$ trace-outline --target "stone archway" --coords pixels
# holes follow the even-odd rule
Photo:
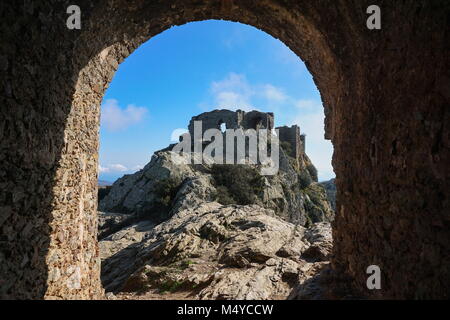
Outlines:
[[[0,50],[1,104],[0,141],[3,170],[0,174],[1,280],[0,296],[8,298],[96,298],[102,295],[96,233],[96,199],[99,111],[102,96],[120,62],[146,40],[172,26],[207,19],[226,19],[252,25],[280,39],[305,61],[321,93],[326,115],[326,138],[332,139],[335,149],[333,162],[337,177],[337,215],[334,227],[335,249],[332,263],[335,271],[347,274],[355,287],[368,295],[387,298],[448,297],[450,278],[449,269],[449,203],[445,196],[449,189],[448,154],[448,77],[442,72],[449,67],[444,48],[449,43],[445,28],[449,5],[433,1],[405,1],[401,3],[378,0],[383,16],[383,30],[367,30],[365,9],[373,3],[365,0],[327,1],[228,0],[216,1],[182,0],[155,0],[77,1],[82,13],[82,30],[67,30],[65,23],[69,1],[52,1],[31,4],[27,2],[0,5],[5,44]],[[368,292],[365,286],[367,266],[377,264],[382,269],[382,290]]]

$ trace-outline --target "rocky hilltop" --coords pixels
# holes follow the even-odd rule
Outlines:
[[[102,197],[99,206],[100,211],[125,213],[148,217],[157,222],[165,221],[178,210],[204,202],[216,201],[222,204],[237,204],[242,205],[257,204],[264,208],[273,209],[279,217],[289,222],[305,226],[313,223],[332,220],[334,213],[329,204],[325,190],[318,182],[317,171],[304,150],[305,137],[301,135],[299,126],[279,127],[280,150],[278,174],[263,177],[256,166],[247,165],[181,164],[176,157],[184,157],[171,152],[173,145],[154,154],[149,164],[135,174],[126,175],[115,182],[107,195]],[[227,128],[237,129],[262,128],[272,130],[273,115],[255,111],[247,113],[240,111],[217,110],[194,117],[193,120],[201,120],[205,124],[203,130],[213,127],[219,128],[221,122],[227,123]],[[191,120],[190,129],[193,127]]]
[[[304,150],[305,137],[300,135],[299,127],[280,127],[280,164],[278,173],[271,176],[262,176],[256,165],[180,164],[179,158],[187,155],[172,153],[171,146],[154,154],[150,162],[140,171],[117,180],[107,192],[103,191],[99,205],[100,213],[100,246],[102,261],[102,282],[107,291],[118,293],[123,298],[161,298],[162,293],[170,294],[181,293],[177,298],[222,299],[284,299],[293,295],[298,298],[312,293],[302,293],[301,285],[325,266],[332,247],[330,223],[334,216],[324,187],[317,182],[317,172]],[[273,129],[273,114],[268,113],[218,110],[192,118],[202,120],[210,127],[219,127],[225,122],[228,128],[262,128]]]

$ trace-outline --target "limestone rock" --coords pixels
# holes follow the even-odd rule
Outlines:
[[[180,210],[195,206],[205,202],[221,201],[219,196],[222,190],[218,191],[217,184],[212,170],[213,166],[207,163],[199,165],[181,164],[177,159],[178,155],[166,150],[163,150],[155,153],[150,163],[137,173],[130,175],[126,175],[114,183],[110,191],[99,203],[99,210],[109,212],[118,212],[126,214],[133,214],[139,217],[147,217],[158,223],[167,219]],[[280,157],[280,169],[277,175],[269,176],[260,176],[263,185],[260,191],[256,191],[252,202],[268,209],[273,209],[278,216],[287,221],[302,225],[325,221],[331,221],[334,215],[326,197],[325,191],[322,186],[312,181],[306,186],[301,185],[299,172],[307,173],[306,164],[291,160],[282,150]],[[252,185],[244,189],[252,191]]]
[[[336,191],[337,193],[336,187],[336,183],[334,178],[328,181],[321,182],[326,191],[327,197],[334,212],[335,210],[336,212]]]
[[[106,237],[111,234],[116,232],[131,224],[134,219],[134,215],[121,214],[113,213],[98,212],[98,224],[99,234],[98,238],[101,239]]]
[[[209,200],[210,196],[215,190],[211,184],[207,175],[203,174],[202,170],[197,170],[191,165],[182,164],[182,161],[174,161],[174,157],[179,157],[175,154],[167,151],[161,151],[155,153],[150,162],[141,170],[134,174],[126,175],[115,182],[107,196],[102,199],[99,204],[99,210],[110,212],[133,213],[139,216],[146,215],[150,215],[157,220],[163,220],[169,217],[169,212],[157,212],[163,210],[158,205],[164,192],[177,191],[175,190],[170,190],[170,186],[161,185],[161,182],[170,181],[179,192],[176,202],[169,203],[177,210],[201,201]],[[166,186],[169,190],[164,189]]]
[[[157,290],[165,291],[190,290],[197,298],[212,299],[261,299],[286,298],[307,265],[327,260],[331,250],[330,224],[314,224],[333,220],[333,213],[327,200],[325,190],[317,181],[317,171],[304,151],[305,136],[301,137],[299,127],[295,126],[291,128],[284,127],[279,138],[284,140],[280,153],[280,170],[272,176],[262,176],[259,171],[262,165],[217,165],[205,158],[195,164],[186,160],[190,157],[201,157],[198,153],[175,153],[170,151],[172,146],[155,153],[150,162],[140,171],[117,180],[99,204],[100,210],[119,213],[100,213],[100,246],[102,262],[102,282],[107,291],[147,292]],[[234,127],[273,128],[273,114],[235,112],[220,110],[198,116],[212,127],[218,126],[220,116],[227,116],[227,125]],[[309,231],[304,227],[315,225]]]
[[[318,223],[307,229],[305,233],[305,239],[311,244],[308,249],[303,252],[302,257],[309,260],[318,261],[326,261],[330,259],[332,248],[332,240],[331,225],[328,223]]]
[[[149,293],[178,292],[189,292],[190,297],[203,299],[286,299],[301,277],[323,258],[303,260],[302,256],[312,245],[325,252],[331,244],[331,232],[329,223],[318,224],[309,229],[285,221],[276,216],[273,211],[256,205],[243,206],[231,205],[225,206],[215,202],[209,202],[178,211],[169,220],[145,230],[145,222],[128,227],[106,238],[100,242],[102,250],[109,247],[109,255],[103,255],[102,281],[107,291],[119,292],[124,291],[144,295]],[[112,247],[111,242],[118,242],[117,247]]]

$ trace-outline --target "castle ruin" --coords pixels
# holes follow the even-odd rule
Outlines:
[[[202,121],[202,135],[209,129],[216,129],[220,130],[224,123],[226,129],[240,129],[244,130],[255,129],[253,130],[265,129],[272,131],[274,128],[274,114],[270,112],[251,111],[247,112],[242,110],[232,111],[223,109],[221,110],[214,110],[210,112],[206,112],[194,117],[190,120],[188,128],[190,136],[194,138],[194,121]],[[290,127],[287,126],[277,127],[279,139],[280,143],[287,143],[291,146],[291,154],[288,155],[298,160],[305,152],[305,135],[300,134],[300,128],[297,124]]]

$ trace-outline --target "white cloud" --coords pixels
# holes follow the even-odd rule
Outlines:
[[[127,167],[121,164],[110,164],[112,165],[103,166],[99,165],[99,172],[102,173],[110,173],[125,172],[129,170]]]
[[[137,165],[132,168],[130,169],[133,171],[138,171],[144,168],[144,165]]]
[[[267,84],[263,86],[263,96],[269,101],[278,102],[282,102],[287,100],[288,98],[286,94],[280,89],[270,84]]]
[[[333,147],[331,142],[324,139],[324,116],[323,107],[320,102],[312,100],[299,100],[299,112],[290,125],[296,124],[299,125],[302,133],[306,134],[306,152],[318,170],[319,176],[319,180],[327,180],[332,178],[335,176],[331,162],[333,151]],[[306,108],[308,112],[304,112]]]
[[[138,171],[144,168],[144,165],[136,165],[128,167],[122,164],[110,164],[105,166],[99,165],[99,172],[100,174],[109,173],[117,173],[134,172]]]
[[[124,172],[128,171],[128,168],[125,166],[121,164],[113,164],[109,166],[110,170],[116,172]]]
[[[110,169],[106,167],[101,167],[103,166],[99,165],[99,172],[102,173],[106,173],[110,172]]]
[[[171,142],[179,142],[179,137],[184,134],[188,132],[188,130],[183,128],[178,128],[174,130],[171,135]]]
[[[218,106],[222,108],[226,108],[234,110],[238,109],[242,109],[246,110],[250,109],[250,104],[248,100],[245,96],[235,92],[229,91],[225,91],[227,92],[219,92],[216,97],[216,101]]]
[[[306,100],[300,99],[302,100],[298,100],[294,103],[296,107],[304,111],[316,111],[321,108],[323,108],[322,104],[319,102],[315,100]]]
[[[283,90],[271,84],[258,84],[254,85],[249,83],[245,75],[231,72],[222,80],[212,82],[210,87],[211,103],[202,102],[200,105],[202,109],[207,110],[211,108],[221,108],[233,110],[241,109],[245,111],[256,110],[258,109],[254,107],[253,99],[258,98],[265,100],[264,106],[274,106],[274,104],[280,104],[287,101],[289,98],[283,91]]]
[[[108,99],[102,104],[101,121],[101,125],[110,131],[117,131],[122,130],[130,126],[138,123],[142,121],[148,110],[144,107],[139,107],[132,104],[128,105],[124,110],[119,105],[118,101],[114,99]]]
[[[233,73],[229,73],[227,77],[220,81],[216,81],[212,82],[210,90],[213,96],[215,107],[220,108],[224,108],[232,110],[238,110],[236,109],[246,110],[251,110],[251,105],[250,101],[252,96],[254,95],[254,91],[246,79],[245,75]]]

